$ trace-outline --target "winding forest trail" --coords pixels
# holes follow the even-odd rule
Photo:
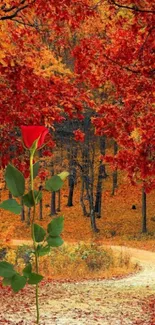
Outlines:
[[[74,283],[68,282],[64,283],[54,282],[44,282],[40,287],[41,320],[39,325],[128,325],[155,325],[155,321],[150,314],[149,310],[145,310],[145,305],[149,300],[150,296],[155,295],[155,253],[139,249],[116,246],[110,246],[114,251],[119,252],[128,253],[134,262],[138,262],[141,266],[142,270],[136,274],[123,279],[101,280],[92,280]],[[16,294],[14,298],[12,292],[7,293],[7,300],[5,290],[0,290],[2,305],[0,308],[0,324],[9,324],[14,325],[16,324],[31,325],[36,323],[32,321],[35,317],[34,292],[33,288],[27,287],[21,293]]]

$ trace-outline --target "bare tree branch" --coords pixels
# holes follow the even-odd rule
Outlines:
[[[139,51],[139,55],[138,58],[140,58],[143,52],[145,46],[149,37],[151,34],[154,29],[155,31],[155,26],[151,27],[153,28],[150,28],[144,41]]]
[[[1,8],[2,11],[6,13],[13,11],[15,9],[17,9],[17,5],[16,7],[15,5],[9,8],[6,8],[6,4],[4,4]],[[24,4],[26,0],[22,0],[18,6],[19,8],[19,6]]]
[[[90,8],[93,10],[95,9],[102,4],[104,0],[100,0],[92,7]]]
[[[33,27],[34,29],[35,25],[36,24],[27,23],[21,20],[19,20],[15,18],[13,18],[12,21],[17,22],[19,24],[26,26]]]
[[[18,17],[18,13],[22,11],[26,8],[27,8],[35,2],[37,0],[34,0],[30,3],[28,3],[24,5],[23,5],[25,2],[25,0],[22,0],[19,5],[18,7],[14,6],[10,7],[12,8],[5,9],[5,6],[1,7],[2,13],[3,11],[5,15],[0,17],[0,21],[7,20],[12,20],[14,18]],[[7,14],[8,12],[12,14],[6,15],[6,12]]]
[[[127,5],[122,5],[118,3],[114,0],[108,0],[110,4],[112,4],[120,8],[122,8],[130,10],[141,13],[151,13],[155,14],[155,10],[147,9],[141,9],[135,5],[132,5],[131,7]]]
[[[128,71],[133,73],[138,74],[142,71],[138,70],[135,70],[126,66],[124,66],[120,63],[109,57],[105,54],[103,54],[106,59],[115,64],[119,66],[121,67],[119,68],[121,68]]]

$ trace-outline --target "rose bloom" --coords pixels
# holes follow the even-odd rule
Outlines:
[[[49,131],[48,130],[46,127],[42,126],[21,126],[21,129],[23,141],[26,148],[30,149],[35,140],[37,140],[39,138],[37,146],[37,150],[38,149],[44,144],[45,137]]]

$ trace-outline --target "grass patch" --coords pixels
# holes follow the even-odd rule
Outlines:
[[[131,273],[137,272],[139,269],[139,265],[131,263],[131,260],[129,255],[125,253],[115,253],[110,249],[106,248],[106,249],[99,245],[94,243],[88,243],[80,242],[79,244],[73,245],[65,244],[58,248],[53,248],[48,256],[44,256],[40,258],[40,263],[39,272],[47,278],[57,280],[72,280],[95,279],[105,278],[108,279],[115,277],[120,277],[125,276]],[[22,245],[16,249],[8,248],[5,252],[5,260],[15,265],[18,272],[22,270],[25,265],[31,261],[33,265],[34,263],[32,252],[32,248],[26,245]],[[3,250],[4,253],[4,247]]]

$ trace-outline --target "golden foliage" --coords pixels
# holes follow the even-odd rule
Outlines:
[[[136,271],[139,269],[138,265],[131,263],[129,255],[123,254],[114,254],[112,250],[104,248],[96,244],[91,243],[87,244],[81,241],[78,245],[74,245],[64,244],[62,247],[53,249],[48,255],[40,258],[39,272],[47,278],[51,279],[68,280],[72,280],[104,278],[117,277],[123,276]],[[33,268],[35,264],[34,255],[29,252],[27,255],[27,246],[22,246],[17,249],[8,248],[5,258],[6,261],[13,264],[18,272],[22,272],[22,271],[25,266],[26,259],[29,255]]]

